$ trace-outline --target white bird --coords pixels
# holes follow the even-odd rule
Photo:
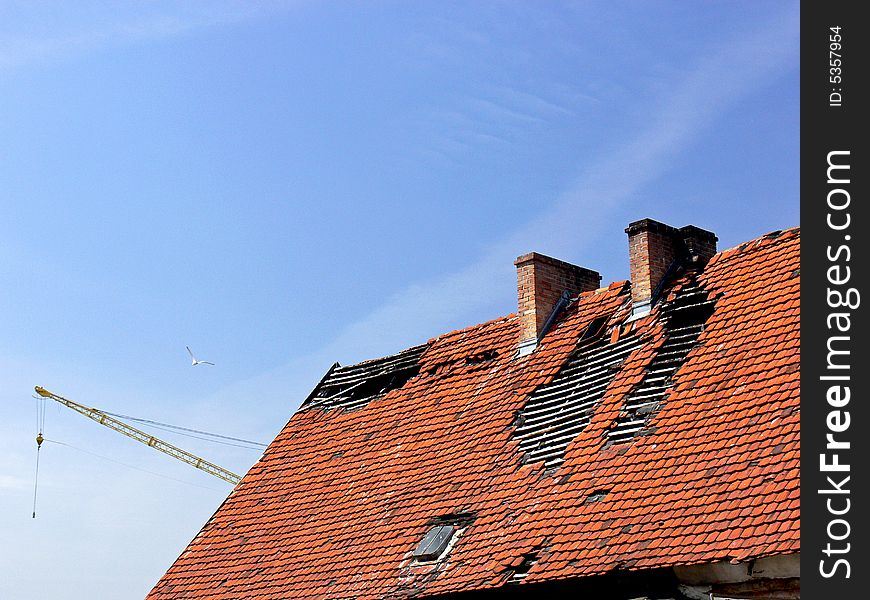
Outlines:
[[[196,366],[201,364],[210,365],[214,366],[214,363],[206,361],[197,360],[189,347],[190,346],[186,346],[188,352],[191,358],[192,362],[192,366]]]

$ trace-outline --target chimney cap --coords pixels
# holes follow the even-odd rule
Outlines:
[[[717,242],[719,238],[711,231],[703,229],[693,225],[686,225],[678,230],[686,237],[691,237],[713,243]]]
[[[692,237],[701,240],[708,241],[712,243],[718,241],[718,237],[711,231],[703,229],[694,225],[688,225],[678,228],[650,218],[645,218],[629,224],[625,231],[629,236],[646,231],[650,231],[667,234],[677,237]]]
[[[669,234],[676,234],[679,230],[674,227],[653,219],[647,218],[630,223],[625,230],[625,233],[632,235],[645,231],[652,231]]]
[[[580,266],[536,252],[530,252],[520,256],[514,261],[514,265],[518,267],[531,262],[550,265],[564,269],[568,271],[580,271],[597,276],[600,282],[601,277],[597,271]]]

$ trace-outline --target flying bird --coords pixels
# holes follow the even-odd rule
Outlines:
[[[206,361],[197,360],[188,345],[186,348],[191,358],[192,362],[192,366],[196,366],[201,364],[210,365],[214,366],[214,363]]]

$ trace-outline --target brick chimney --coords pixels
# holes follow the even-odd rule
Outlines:
[[[714,233],[691,225],[686,226],[679,229],[651,219],[645,219],[631,223],[625,230],[629,239],[629,255],[633,310],[634,317],[648,313],[656,299],[659,288],[665,278],[671,275],[678,266],[691,264],[704,265],[716,252],[716,243],[718,239]]]
[[[600,285],[601,277],[597,272],[534,252],[516,258],[515,264],[517,268],[518,312],[521,330],[519,342],[519,355],[523,356],[533,351],[551,323],[555,315],[564,305],[569,297],[575,296],[581,292],[597,289]]]

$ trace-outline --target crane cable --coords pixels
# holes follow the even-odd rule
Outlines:
[[[202,485],[146,469],[129,464],[68,443],[52,439],[45,438],[44,441],[48,443],[64,446],[100,459],[117,464],[126,468],[138,471],[162,478],[192,486],[213,491],[222,492],[223,490],[209,486]]]
[[[226,445],[245,448],[253,450],[258,448],[252,448],[219,440],[228,440],[256,446],[262,448],[266,448],[269,444],[250,440],[218,434],[196,429],[189,428],[137,417],[100,410],[102,413],[119,418],[150,425],[158,429],[169,431],[171,430],[180,435]],[[206,438],[190,434],[199,434],[210,437]]]
[[[150,425],[155,428],[173,432],[185,436],[225,445],[261,451],[269,445],[260,442],[218,434],[200,430],[173,425],[167,423],[104,411],[98,411],[105,414]],[[47,440],[43,435],[46,411],[46,397],[41,396],[33,396],[37,401],[37,449],[32,518],[35,518],[36,510],[40,452],[43,442],[46,441],[69,447],[134,469],[199,487],[207,487],[197,485],[123,463],[56,440]],[[193,434],[198,434],[211,437],[202,437]],[[231,442],[242,442],[237,444]]]
[[[39,467],[40,450],[44,439],[43,434],[46,409],[45,398],[40,397],[36,397],[37,401],[37,432],[36,440],[37,444],[35,476],[34,483],[33,508],[32,517],[35,519],[36,511]]]

